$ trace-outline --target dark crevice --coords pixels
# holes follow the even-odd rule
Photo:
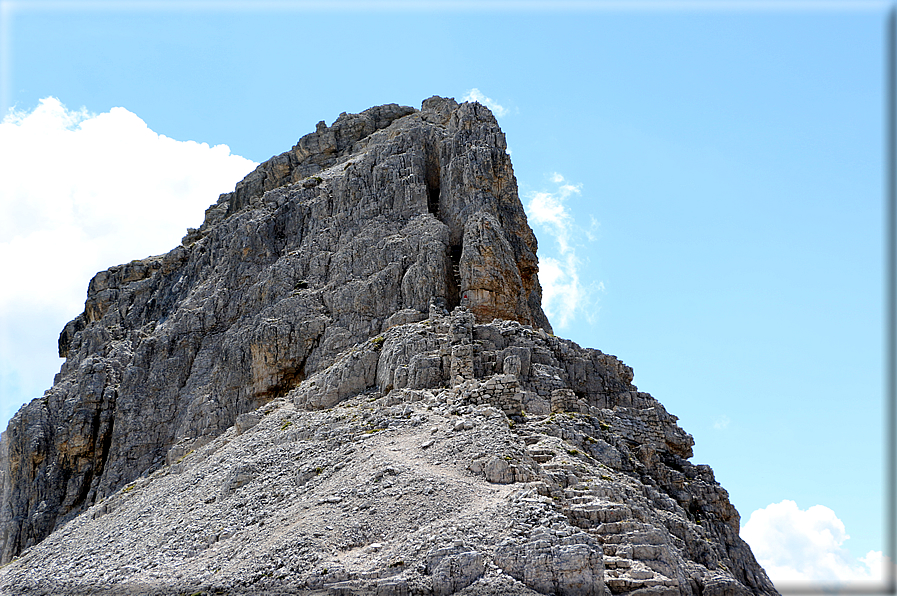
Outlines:
[[[440,198],[440,179],[441,173],[437,154],[435,150],[428,150],[426,154],[425,179],[427,191],[428,207],[428,212],[439,218]]]
[[[265,391],[256,395],[256,399],[262,403],[266,403],[271,400],[279,398],[284,396],[306,379],[305,368],[305,359],[298,366],[288,368],[282,373],[279,381],[275,385],[271,386]]]
[[[448,309],[451,310],[460,305],[461,277],[460,276],[460,262],[462,251],[462,245],[453,245],[449,247],[450,269],[447,281],[447,294],[446,298]]]
[[[696,523],[700,523],[704,517],[703,512],[699,504],[693,501],[687,505],[687,511],[691,520]]]
[[[429,184],[427,185],[428,203],[428,211],[432,214],[438,217],[439,213],[439,189],[438,184],[435,188]]]
[[[104,472],[105,466],[108,462],[109,455],[110,453],[114,427],[114,415],[111,415],[107,429],[102,439],[101,454],[98,466],[97,467],[97,475],[100,476]]]

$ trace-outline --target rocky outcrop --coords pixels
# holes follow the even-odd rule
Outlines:
[[[365,594],[773,594],[774,589],[738,535],[738,515],[708,467],[690,464],[692,440],[656,400],[632,385],[632,371],[615,357],[554,337],[540,305],[535,238],[526,222],[502,132],[486,107],[435,97],[414,108],[387,104],[319,126],[289,151],[265,162],[207,210],[204,223],[171,252],[102,271],[89,284],[85,310],[61,331],[58,351],[67,358],[51,389],[16,413],[0,442],[0,555],[0,592],[165,594],[183,592]]]
[[[775,590],[738,534],[739,517],[708,467],[690,464],[692,441],[660,403],[631,384],[631,370],[614,357],[512,321],[476,322],[473,314],[460,308],[448,316],[434,309],[427,319],[394,327],[352,348],[293,390],[252,413],[242,414],[232,428],[203,446],[179,445],[170,464],[135,480],[93,506],[0,572],[0,592],[13,586],[32,594],[144,594],[201,593],[258,594],[519,595],[604,596],[610,594],[775,594]],[[333,397],[324,410],[314,397],[345,385],[369,388],[348,397]],[[523,406],[508,414],[507,395]]]

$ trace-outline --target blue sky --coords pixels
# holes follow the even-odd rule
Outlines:
[[[890,2],[648,3],[487,4],[485,9],[462,3],[297,3],[40,2],[0,2],[0,108],[6,117],[0,143],[2,275],[13,280],[0,294],[0,412],[4,418],[49,387],[60,365],[54,342],[63,325],[81,311],[89,276],[108,266],[167,251],[202,220],[202,211],[257,163],[288,149],[320,121],[390,102],[416,106],[432,94],[479,99],[492,108],[506,134],[522,199],[539,240],[548,310],[557,334],[617,356],[634,368],[638,389],[654,394],[696,439],[694,463],[709,463],[741,514],[749,539],[774,579],[846,580],[870,576],[868,552],[884,551],[885,227],[884,223],[885,23]]]

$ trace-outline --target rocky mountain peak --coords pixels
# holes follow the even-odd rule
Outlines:
[[[339,353],[397,324],[426,319],[432,307],[446,312],[462,304],[481,321],[503,318],[551,330],[541,307],[535,240],[520,202],[504,136],[490,111],[481,105],[434,97],[423,102],[422,110],[390,104],[339,116],[330,128],[321,123],[289,151],[265,161],[207,210],[204,223],[168,254],[134,261],[98,273],[89,283],[84,312],[64,327],[59,339],[59,354],[67,358],[51,390],[22,409],[10,423],[7,439],[12,457],[5,480],[7,538],[2,543],[4,560],[43,538],[57,525],[164,460],[169,447],[187,437],[203,441],[230,428],[237,416],[293,389],[309,375],[329,365]]]
[[[632,385],[632,370],[613,356],[555,337],[541,307],[536,238],[526,222],[503,133],[488,108],[432,96],[417,109],[390,103],[321,123],[289,150],[261,164],[206,211],[204,222],[168,253],[112,267],[90,280],[84,309],[60,334],[59,351],[66,359],[50,390],[17,412],[0,440],[0,556],[0,591],[25,587],[31,594],[132,593],[436,594],[771,594],[776,592],[738,535],[738,515],[708,468],[690,464],[692,441],[660,403]]]

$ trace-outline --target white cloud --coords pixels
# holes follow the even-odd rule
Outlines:
[[[713,427],[714,429],[721,430],[726,429],[729,425],[731,421],[729,417],[725,415],[722,415],[714,422]]]
[[[589,241],[595,241],[597,238],[597,231],[600,226],[600,224],[595,217],[591,214],[589,214],[590,226],[585,232],[586,236]]]
[[[581,194],[581,185],[569,184],[559,173],[553,173],[551,179],[558,187],[557,192],[537,192],[532,194],[529,202],[526,206],[527,215],[537,224],[544,227],[550,232],[557,242],[561,255],[566,255],[574,251],[570,244],[571,236],[574,232],[573,218],[566,201],[574,194]]]
[[[578,312],[584,312],[588,318],[586,307],[592,303],[593,290],[603,291],[602,283],[586,289],[581,282],[579,276],[580,261],[576,254],[576,242],[582,235],[591,240],[595,238],[587,231],[580,229],[575,223],[567,201],[573,196],[581,194],[581,186],[567,182],[561,174],[553,173],[550,180],[558,186],[554,192],[535,192],[530,195],[525,207],[530,222],[536,229],[544,232],[554,239],[556,246],[554,253],[544,244],[540,245],[539,276],[543,291],[543,307],[550,320],[562,328],[566,328]]]
[[[763,566],[771,580],[780,588],[788,585],[827,584],[826,590],[862,587],[882,584],[885,567],[889,559],[879,551],[870,551],[863,557],[856,559],[842,546],[849,536],[843,523],[830,508],[818,504],[802,511],[793,500],[786,500],[753,512],[741,530],[741,536],[750,546],[759,563]]]
[[[228,146],[174,140],[151,131],[138,116],[121,107],[99,114],[67,109],[57,98],[45,98],[33,111],[11,111],[0,123],[0,251],[4,256],[0,263],[0,389],[1,414],[9,415],[12,409],[48,386],[60,362],[54,357],[56,338],[63,325],[82,310],[88,281],[97,271],[134,259],[163,253],[177,245],[189,226],[199,227],[205,208],[214,203],[220,193],[232,190],[236,182],[255,167],[255,163],[230,153]]]
[[[539,277],[543,291],[542,298],[543,307],[550,320],[557,323],[559,327],[564,328],[568,326],[576,311],[586,297],[586,292],[579,279],[574,255],[568,255],[566,260],[562,261],[549,256],[539,258]]]
[[[473,88],[462,98],[462,102],[473,101],[481,103],[489,108],[497,118],[502,117],[508,114],[509,110],[505,108],[490,98],[485,96],[478,88]]]

